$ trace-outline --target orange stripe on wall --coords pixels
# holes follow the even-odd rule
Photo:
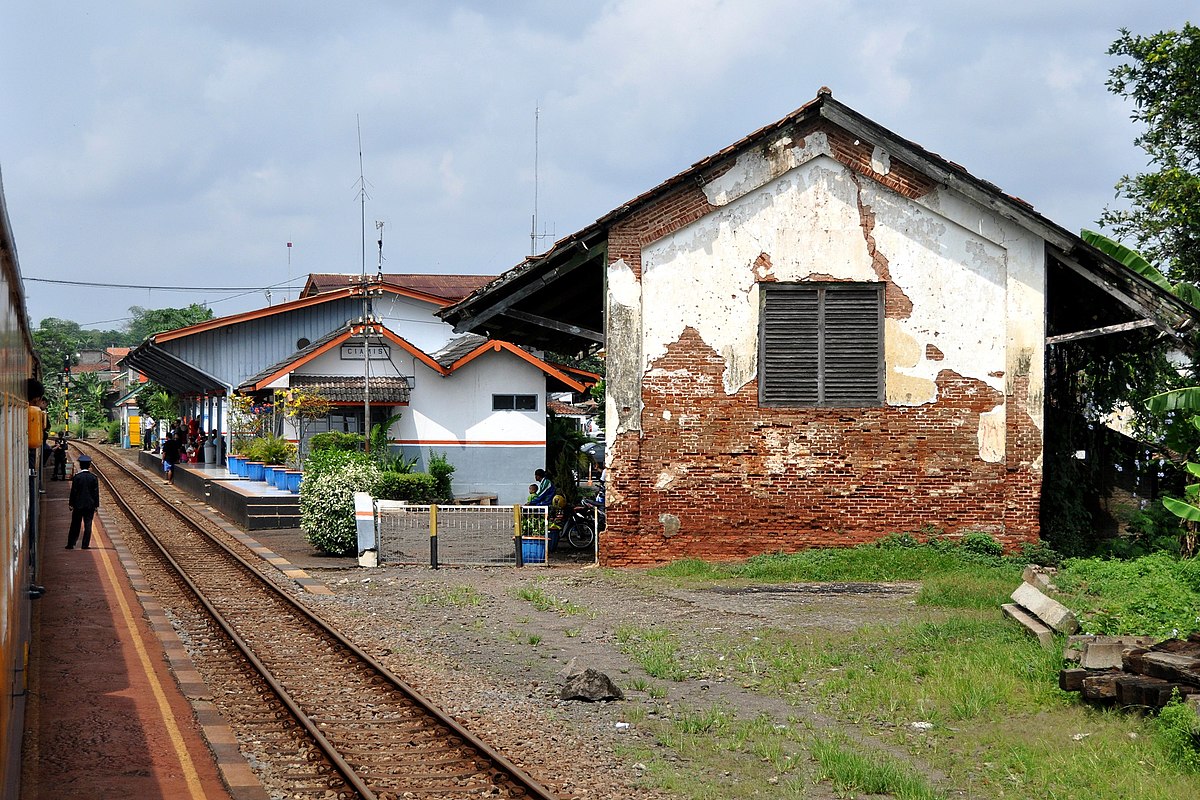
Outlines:
[[[419,440],[392,440],[392,444],[409,445],[447,445],[470,446],[545,446],[547,441],[477,440],[440,440],[423,439]]]

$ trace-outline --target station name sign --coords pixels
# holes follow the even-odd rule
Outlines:
[[[360,343],[358,344],[342,344],[340,348],[340,360],[356,360],[360,361],[364,360],[364,345]],[[390,360],[390,345],[369,345],[369,353],[366,357],[370,360]]]

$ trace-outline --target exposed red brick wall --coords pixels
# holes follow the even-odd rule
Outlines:
[[[1010,548],[1036,538],[1039,475],[1026,466],[981,461],[977,437],[979,414],[993,409],[1003,396],[979,381],[944,371],[938,378],[939,402],[925,406],[858,409],[760,409],[754,383],[732,396],[707,388],[720,385],[724,362],[690,328],[654,366],[662,374],[685,369],[693,378],[647,376],[643,385],[643,435],[625,434],[615,441],[608,524],[601,555],[604,563],[616,565],[648,564],[685,557],[726,560],[763,553],[868,543],[888,534],[936,529],[952,534],[974,531],[990,532]],[[1010,419],[1009,426],[1021,432],[1026,422]]]

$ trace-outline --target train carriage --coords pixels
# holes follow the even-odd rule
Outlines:
[[[29,654],[32,590],[35,579],[34,547],[37,524],[37,475],[32,475],[28,465],[27,381],[38,374],[14,238],[4,200],[2,176],[0,176],[0,335],[0,471],[3,496],[0,502],[0,549],[5,563],[0,578],[0,698],[0,791],[3,798],[16,798],[19,792],[21,747]]]

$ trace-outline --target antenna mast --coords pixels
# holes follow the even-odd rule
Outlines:
[[[356,124],[358,143],[358,153],[360,165],[360,176],[359,180],[360,190],[360,212],[361,242],[362,247],[361,266],[363,276],[365,276],[365,200],[368,198],[365,190],[366,185],[363,164],[363,156],[361,138],[361,125],[359,115],[356,114]]]

